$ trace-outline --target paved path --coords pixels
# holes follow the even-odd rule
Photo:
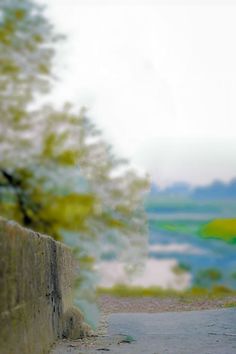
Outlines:
[[[109,315],[108,336],[99,337],[88,340],[87,344],[80,341],[68,342],[64,342],[54,350],[52,354],[95,354],[99,353],[124,354],[236,354],[236,308],[228,309],[196,311],[182,312],[147,314],[143,313],[115,314]]]
[[[222,310],[216,310],[198,311],[171,313],[149,314],[120,314],[110,315],[109,332],[111,336],[118,333],[126,334],[132,337],[136,340],[127,348],[120,352],[128,353],[173,354],[236,354],[236,309],[224,309]]]

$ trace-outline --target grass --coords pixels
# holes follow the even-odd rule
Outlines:
[[[236,219],[217,219],[213,220],[201,228],[201,235],[206,238],[214,238],[222,240],[226,242],[232,243],[236,243]]]
[[[205,288],[197,287],[193,287],[187,290],[183,291],[178,291],[169,289],[167,290],[156,287],[142,288],[144,287],[132,287],[120,284],[114,286],[111,288],[101,288],[101,287],[97,289],[97,295],[108,295],[118,297],[157,297],[161,298],[168,297],[176,297],[189,299],[196,297],[196,298],[200,297],[217,298],[221,298],[225,296],[236,296],[236,291],[220,285],[212,287],[210,290]]]
[[[236,307],[236,301],[234,302],[229,302],[225,304],[224,305],[225,308],[229,308]]]
[[[169,221],[157,220],[150,220],[150,226],[157,230],[161,230],[173,232],[181,234],[190,235],[197,235],[208,239],[212,238],[221,240],[228,243],[236,244],[236,219],[232,218],[219,218],[211,221],[207,223],[205,221],[195,220],[173,220]]]
[[[173,290],[170,290],[166,291],[157,287],[151,287],[145,288],[137,286],[131,287],[125,285],[119,284],[116,285],[110,288],[103,288],[101,287],[97,289],[98,296],[99,295],[108,295],[120,297],[159,297],[166,296],[168,292],[168,297],[169,296],[176,296],[177,292]]]
[[[174,232],[184,234],[194,235],[198,233],[200,229],[205,223],[204,221],[194,220],[164,220],[153,220],[151,219],[149,223],[150,223],[150,227],[152,227],[157,230],[161,230]]]

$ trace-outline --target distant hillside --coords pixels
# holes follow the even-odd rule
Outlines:
[[[157,195],[162,196],[189,196],[191,193],[191,186],[188,184],[184,182],[176,182],[169,186],[168,186],[164,189],[160,189],[157,185],[153,183],[151,186],[150,195],[153,196]]]
[[[209,185],[193,188],[188,184],[184,182],[177,182],[169,186],[164,189],[160,189],[157,184],[152,184],[150,192],[150,196],[177,197],[191,197],[195,199],[236,199],[236,178],[227,183],[220,181],[215,181]]]
[[[232,199],[236,198],[236,179],[234,179],[227,184],[220,181],[216,181],[209,185],[208,186],[200,187],[195,188],[192,193],[192,196],[197,199]]]

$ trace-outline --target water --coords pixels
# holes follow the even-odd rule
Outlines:
[[[149,238],[150,248],[149,257],[152,259],[174,259],[187,270],[192,273],[192,285],[197,282],[207,286],[206,282],[212,283],[213,282],[233,288],[236,288],[236,279],[235,275],[236,269],[236,245],[228,244],[223,241],[214,239],[205,239],[191,232],[187,234],[169,230],[164,230],[160,227],[151,225]],[[201,215],[181,215],[172,213],[165,216],[163,220],[201,220],[203,219]],[[213,279],[209,279],[205,271],[211,269],[217,271],[213,275]],[[158,214],[154,217],[158,220]],[[204,221],[206,221],[206,217],[204,214]],[[155,219],[152,214],[151,219]]]
[[[182,203],[176,203],[174,207],[170,202],[171,211],[163,210],[159,207],[158,211],[152,210],[148,212],[149,222],[149,255],[144,270],[134,278],[130,279],[125,272],[123,264],[116,260],[108,260],[104,259],[98,266],[98,270],[100,274],[100,285],[107,287],[120,283],[128,285],[134,285],[146,287],[155,286],[166,289],[169,288],[183,290],[193,285],[208,287],[215,285],[223,285],[230,288],[236,289],[236,244],[229,244],[221,240],[205,238],[201,237],[198,232],[201,226],[216,218],[234,217],[236,213],[236,204],[227,202],[216,203],[217,207],[205,206],[196,208],[180,207]],[[191,202],[194,207],[197,202]],[[176,211],[172,210],[176,207]]]

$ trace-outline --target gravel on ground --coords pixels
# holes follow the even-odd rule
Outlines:
[[[136,312],[134,313],[141,312],[153,313],[156,312],[177,311],[200,310],[229,307],[234,305],[234,303],[236,307],[236,295],[225,296],[219,297],[199,296],[189,297],[185,296],[173,297],[175,296],[167,297],[118,297],[106,295],[98,297],[98,303],[102,313],[110,314],[108,313]]]
[[[51,354],[65,354],[69,353],[74,354],[91,354],[104,350],[110,345],[117,345],[123,340],[116,336],[110,337],[107,332],[108,326],[108,316],[115,313],[151,313],[189,311],[224,308],[227,307],[236,307],[236,296],[226,296],[218,298],[212,298],[200,296],[199,298],[195,297],[124,297],[118,297],[107,295],[103,295],[98,297],[98,304],[101,311],[100,323],[93,336],[86,338],[73,341],[64,340],[58,343],[57,344],[52,351]]]
[[[98,298],[98,303],[101,313],[100,322],[96,334],[101,335],[105,335],[107,328],[107,319],[109,314],[116,313],[147,313],[168,312],[189,311],[200,310],[215,309],[229,307],[236,307],[236,296],[232,295],[212,298],[208,296],[200,296],[188,297],[184,296],[174,297],[118,297],[107,295],[103,295]]]

